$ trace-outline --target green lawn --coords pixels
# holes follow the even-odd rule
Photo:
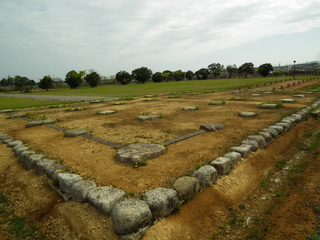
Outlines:
[[[30,99],[10,98],[8,98],[0,97],[0,110],[9,109],[17,109],[35,107],[52,105],[65,104],[68,102],[54,101],[38,100]]]

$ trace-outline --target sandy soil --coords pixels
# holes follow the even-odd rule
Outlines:
[[[317,93],[307,94],[307,98],[294,98],[295,102],[285,104],[281,109],[261,109],[257,107],[262,103],[275,103],[284,98],[291,98],[299,92],[299,88],[319,83],[318,79],[308,83],[270,94],[264,94],[272,88],[268,86],[238,93],[222,92],[193,95],[182,95],[178,98],[173,99],[166,96],[158,96],[156,101],[145,102],[143,97],[130,101],[123,101],[125,105],[114,105],[112,101],[96,104],[77,103],[76,107],[86,107],[83,111],[69,112],[62,108],[53,109],[43,108],[20,110],[19,113],[27,113],[31,119],[60,119],[56,125],[69,129],[82,128],[90,130],[92,135],[107,140],[123,144],[128,144],[136,142],[159,143],[198,130],[202,123],[222,123],[226,128],[217,132],[209,132],[168,146],[167,153],[153,160],[149,160],[147,166],[135,168],[131,165],[115,162],[116,149],[81,137],[73,138],[64,138],[63,132],[43,126],[32,128],[25,128],[27,121],[19,119],[7,119],[6,115],[0,115],[0,130],[27,143],[34,149],[62,162],[66,166],[83,177],[95,180],[100,185],[112,185],[138,197],[147,191],[156,187],[171,187],[175,179],[194,170],[196,164],[204,164],[227,152],[230,147],[238,144],[244,137],[272,124],[284,116],[307,106],[320,97]],[[245,219],[246,213],[250,216],[259,215],[277,199],[270,197],[266,204],[261,204],[258,200],[263,191],[257,186],[259,182],[274,165],[275,161],[294,153],[294,144],[308,131],[319,132],[319,120],[310,119],[300,123],[269,146],[267,150],[259,150],[240,162],[230,174],[221,178],[218,184],[204,190],[188,203],[183,206],[180,212],[158,222],[147,231],[144,239],[213,239],[242,239],[251,228],[246,227],[241,231],[233,226],[222,227],[232,214],[238,211]],[[16,204],[15,208],[18,214],[30,216],[33,220],[38,221],[44,231],[53,238],[60,239],[117,239],[110,222],[110,218],[102,215],[89,205],[63,201],[48,185],[45,179],[40,178],[30,171],[24,171],[7,147],[0,145],[1,161],[0,165],[1,187]],[[307,199],[294,197],[298,194],[315,198],[310,189],[302,188],[291,194],[271,216],[276,225],[269,224],[268,239],[283,239],[293,233],[294,239],[300,239],[312,230],[314,220],[310,212],[302,227],[291,228],[302,221],[294,215],[303,208],[293,207]],[[157,120],[144,122],[136,121],[136,117],[143,114],[161,114],[164,118]],[[316,184],[316,176],[313,169],[308,171],[301,183]],[[253,111],[259,115],[254,118],[242,118],[237,115],[243,111]],[[117,114],[107,115],[96,115],[96,111],[115,110]],[[217,100],[224,100],[227,104],[218,106],[208,105],[208,103]],[[182,107],[199,106],[199,111],[182,111]],[[312,164],[312,168],[319,170],[319,164]],[[238,97],[245,99],[241,101],[230,100]],[[248,206],[245,211],[237,206]],[[314,162],[319,163],[318,155]],[[261,96],[252,97],[253,93]]]

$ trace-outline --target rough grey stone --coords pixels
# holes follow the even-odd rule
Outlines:
[[[231,150],[236,152],[240,153],[242,158],[246,158],[249,154],[251,151],[252,146],[250,145],[243,145],[239,146],[235,146],[231,148]]]
[[[267,132],[263,131],[265,132],[259,132],[259,136],[260,135],[264,137],[267,144],[271,143],[272,141],[272,136],[270,132]]]
[[[72,186],[71,190],[71,194],[72,198],[74,201],[83,203],[88,201],[88,195],[91,190],[96,187],[96,184],[92,181],[86,180],[82,180],[77,182]]]
[[[213,166],[207,165],[203,166],[201,168],[194,172],[194,176],[199,179],[200,185],[200,186],[204,187],[208,187],[216,183],[218,175],[218,173],[216,169]]]
[[[311,116],[315,117],[319,117],[320,115],[320,108],[319,110],[315,110],[310,113]]]
[[[140,121],[145,121],[159,119],[162,117],[159,115],[149,115],[147,116],[138,116],[136,119]]]
[[[26,126],[27,127],[32,127],[48,124],[52,124],[57,122],[57,120],[53,119],[49,119],[47,120],[42,120],[29,122]]]
[[[9,147],[14,147],[20,145],[20,146],[23,145],[22,141],[16,140],[17,141],[12,141],[7,144]]]
[[[226,103],[223,101],[214,101],[210,103],[208,104],[210,105],[223,105]]]
[[[252,94],[252,97],[256,97],[260,96],[260,94]]]
[[[292,99],[280,99],[281,102],[286,103],[291,103],[295,101]]]
[[[70,194],[72,186],[77,182],[83,179],[78,175],[73,174],[69,173],[61,173],[58,175],[58,179],[59,185],[62,191],[66,193],[66,194]]]
[[[300,94],[296,95],[295,95],[292,97],[299,98],[305,98],[307,96]]]
[[[19,155],[19,159],[22,164],[26,164],[25,163],[30,155],[35,154],[35,152],[30,150],[28,150],[21,152],[21,154]]]
[[[46,173],[49,178],[54,181],[57,180],[58,180],[58,175],[63,172],[64,168],[65,170],[64,166],[63,166],[59,164],[54,164],[50,166],[46,169]]]
[[[147,203],[145,201],[134,199],[130,199],[125,201],[118,203],[112,210],[111,214],[113,226],[117,234],[122,235],[129,234],[135,232],[140,228],[144,227],[150,223],[152,218],[152,214]]]
[[[47,169],[55,164],[55,161],[50,159],[42,159],[38,161],[37,162],[35,165],[36,173],[39,175],[43,175],[47,173]]]
[[[293,126],[294,122],[294,120],[282,119],[281,122],[287,123],[289,126],[289,128]]]
[[[226,157],[230,159],[231,161],[231,165],[232,167],[236,165],[236,163],[238,163],[241,159],[241,154],[238,152],[232,151],[234,152],[230,152],[224,155],[224,157]]]
[[[283,127],[284,132],[285,131],[288,131],[290,127],[290,124],[288,123],[283,122],[279,122],[274,125]]]
[[[0,132],[0,140],[2,140],[8,137],[8,135],[2,132]]]
[[[275,129],[269,128],[266,128],[262,129],[262,131],[267,132],[271,134],[272,138],[277,138],[278,136],[279,135],[277,130]]]
[[[84,129],[71,129],[73,130],[69,130],[65,133],[65,137],[75,137],[87,134],[89,133],[89,131]]]
[[[291,116],[299,122],[300,121],[303,119],[303,116],[299,114],[292,114]]]
[[[11,114],[10,117],[12,119],[24,117],[27,115],[25,114]]]
[[[180,200],[186,202],[187,202],[193,198],[199,191],[200,187],[200,184],[198,179],[194,177],[193,177],[184,176],[177,179],[174,184],[174,188],[177,192]]]
[[[0,110],[0,113],[7,113],[15,111],[12,109],[6,109],[4,110]]]
[[[278,105],[276,104],[263,104],[259,106],[261,107],[259,108],[270,109],[276,109]]]
[[[203,124],[200,126],[200,130],[201,129],[208,131],[217,131],[225,128],[225,126],[221,124],[213,123],[206,123],[208,124]]]
[[[257,116],[257,114],[253,112],[241,112],[240,111],[239,116],[244,117],[253,117]]]
[[[186,111],[191,111],[198,110],[198,107],[184,107],[183,110]]]
[[[104,187],[97,187],[90,190],[88,194],[88,201],[95,207],[104,213],[104,214],[108,215],[110,214],[113,207],[120,201],[125,197],[125,192],[122,190],[112,187],[106,186],[102,186]]]
[[[23,145],[17,145],[19,146],[15,146],[12,150],[15,154],[18,158],[22,152],[30,149],[28,148],[30,147],[27,147]]]
[[[129,163],[142,162],[156,157],[166,152],[166,148],[164,146],[157,144],[136,143],[125,147],[119,150],[118,151],[116,155],[116,160],[120,162]]]
[[[251,135],[246,138],[253,140],[254,140],[258,142],[259,146],[261,149],[265,149],[267,147],[267,143],[265,138],[263,136],[259,135]]]
[[[259,146],[259,143],[257,141],[249,139],[246,139],[241,142],[242,144],[243,145],[247,145],[251,146],[251,151],[255,151],[254,152],[258,150]]]
[[[29,156],[28,157],[25,161],[25,166],[27,170],[31,170],[31,169],[35,168],[36,162],[37,162],[45,157],[43,154],[33,154]]]
[[[8,137],[2,139],[2,142],[5,144],[7,144],[14,141],[13,138],[8,136]]]
[[[281,134],[284,130],[285,129],[281,126],[276,125],[272,125],[268,127],[271,129],[275,129],[278,133],[279,134]]]
[[[176,191],[172,189],[160,188],[156,188],[149,191],[144,194],[143,199],[148,205],[151,211],[154,218],[160,217],[164,217],[172,213],[176,206],[179,202],[178,195]]]
[[[116,111],[108,110],[104,111],[98,112],[98,114],[103,115],[107,115],[116,113]]]
[[[219,157],[215,159],[211,162],[211,164],[217,171],[220,175],[225,175],[229,173],[231,169],[231,160],[229,158],[225,157]]]

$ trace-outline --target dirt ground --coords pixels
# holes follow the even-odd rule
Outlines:
[[[59,161],[82,177],[95,180],[98,185],[111,185],[124,190],[131,196],[139,197],[148,190],[158,187],[172,187],[174,181],[181,176],[194,171],[196,164],[205,164],[228,152],[229,148],[238,144],[246,136],[252,134],[278,121],[285,116],[306,107],[319,98],[319,93],[306,94],[306,98],[294,98],[300,88],[319,84],[319,79],[267,94],[274,86],[278,89],[281,83],[234,93],[230,91],[192,95],[182,95],[178,98],[168,98],[168,96],[157,96],[155,101],[143,101],[149,98],[137,98],[131,101],[122,101],[124,105],[114,105],[115,100],[97,104],[81,103],[71,106],[87,108],[82,111],[64,111],[70,107],[58,108],[40,108],[19,110],[18,113],[27,113],[29,118],[40,119],[59,119],[57,125],[68,129],[79,128],[90,130],[93,136],[121,144],[128,144],[136,142],[159,143],[198,130],[202,123],[217,123],[225,125],[225,129],[215,132],[208,132],[168,146],[167,153],[155,159],[149,160],[147,165],[137,168],[114,160],[117,149],[81,137],[65,138],[63,132],[44,126],[25,129],[26,121],[19,119],[7,119],[7,115],[0,115],[0,131],[29,144],[31,148]],[[272,171],[280,176],[283,171],[275,169],[275,162],[281,159],[294,159],[299,154],[305,154],[294,144],[303,139],[304,134],[310,132],[315,133],[320,132],[319,121],[311,118],[300,123],[277,139],[265,150],[259,150],[240,162],[231,173],[219,179],[218,184],[204,190],[182,207],[180,211],[154,224],[147,232],[143,239],[244,239],[247,234],[264,224],[265,239],[303,239],[314,230],[315,216],[310,207],[304,205],[319,198],[316,187],[319,186],[319,155],[305,156],[306,160],[312,158],[312,162],[304,172],[298,185],[286,189],[287,195],[280,200],[276,190],[284,185],[270,183],[267,188],[262,188],[258,182],[269,177],[268,172]],[[0,143],[0,167],[1,189],[14,203],[14,209],[18,215],[26,216],[38,223],[43,231],[52,239],[118,239],[112,227],[110,218],[99,213],[90,205],[63,201],[61,197],[49,187],[46,179],[35,175],[32,171],[26,171],[20,166],[8,147]],[[284,103],[281,109],[262,109],[258,106],[263,103],[276,103],[285,98],[292,98],[296,101],[292,103]],[[135,119],[138,115],[159,114],[164,117],[158,120],[142,122]],[[239,117],[238,112],[251,111],[257,113],[258,117],[250,118]],[[96,112],[113,109],[117,114],[105,115],[97,115]],[[199,106],[199,111],[183,111],[182,107]],[[217,106],[207,104],[222,99],[226,104]],[[236,224],[227,224],[232,218]],[[251,94],[261,94],[256,97]]]

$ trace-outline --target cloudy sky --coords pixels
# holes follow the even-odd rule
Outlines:
[[[101,0],[1,0],[0,5],[0,77],[22,75],[37,81],[45,75],[64,78],[68,71],[94,69],[100,74],[106,76],[114,75],[121,70],[130,71],[143,66],[148,67],[154,72],[168,70],[195,71],[212,63],[220,63],[226,65],[235,64],[239,66],[246,62],[252,62],[256,66],[266,63],[281,65],[292,64],[295,59],[299,64],[308,61],[320,60],[320,0],[215,0]]]

